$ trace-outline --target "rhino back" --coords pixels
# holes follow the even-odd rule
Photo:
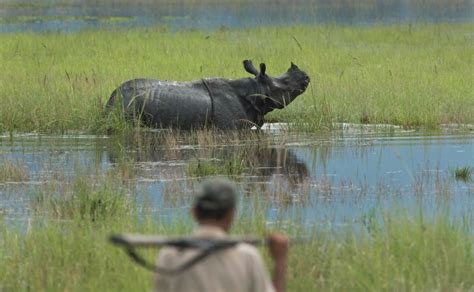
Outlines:
[[[175,82],[146,79],[137,79],[126,82],[118,89],[123,99],[123,106],[128,115],[133,114],[141,117],[145,124],[152,126],[169,127],[177,127],[185,129],[201,127],[210,121],[211,105],[211,100],[207,93],[195,82]]]
[[[171,127],[184,129],[199,128],[212,125],[222,129],[249,127],[248,123],[242,121],[251,120],[241,103],[241,99],[227,79],[218,78],[188,82],[179,82],[148,79],[138,79],[127,81],[114,91],[109,101],[108,106],[118,102],[120,96],[123,109],[127,118],[140,118],[146,125],[154,127]]]

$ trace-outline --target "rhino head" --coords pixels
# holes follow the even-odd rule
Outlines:
[[[249,73],[254,75],[258,90],[258,94],[252,94],[246,97],[263,115],[275,109],[282,109],[294,100],[298,96],[302,94],[306,89],[310,81],[309,76],[303,71],[299,69],[296,65],[291,62],[290,68],[280,76],[276,77],[272,77],[266,74],[266,65],[263,63],[260,64],[260,70],[257,70],[253,65],[251,60],[244,60],[243,62],[245,70]]]

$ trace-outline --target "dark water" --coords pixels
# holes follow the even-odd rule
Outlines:
[[[412,0],[371,1],[367,0],[327,0],[229,1],[224,4],[206,4],[206,1],[182,1],[172,4],[161,1],[116,1],[58,0],[22,1],[0,0],[0,32],[36,31],[73,32],[88,29],[123,27],[146,27],[159,25],[175,29],[202,29],[243,28],[260,26],[329,24],[362,25],[425,22],[431,23],[446,22],[473,22],[473,0],[434,0],[430,1]]]
[[[172,220],[188,216],[191,193],[199,185],[199,180],[188,172],[189,166],[198,161],[212,161],[225,165],[237,157],[242,161],[243,170],[233,176],[241,193],[241,212],[245,213],[260,201],[265,207],[265,215],[269,225],[277,218],[285,220],[302,222],[308,226],[324,226],[330,228],[361,224],[365,218],[371,214],[402,209],[414,216],[421,211],[430,216],[443,212],[455,219],[473,221],[474,206],[474,183],[454,180],[454,169],[461,167],[474,167],[474,131],[428,133],[396,130],[378,134],[353,129],[327,134],[308,134],[266,133],[242,138],[226,144],[216,141],[209,144],[205,138],[170,142],[156,133],[150,133],[142,137],[133,139],[90,136],[48,136],[26,135],[0,138],[0,163],[10,162],[22,166],[27,170],[28,178],[23,181],[0,182],[0,209],[6,221],[22,221],[29,217],[30,200],[38,190],[53,182],[57,185],[65,184],[81,170],[82,175],[93,177],[102,175],[111,169],[118,168],[124,159],[131,162],[134,175],[127,179],[127,194],[139,204],[149,203],[154,209],[151,215]]]

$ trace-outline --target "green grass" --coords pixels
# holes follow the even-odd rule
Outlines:
[[[307,91],[285,110],[276,111],[267,118],[271,120],[305,123],[308,130],[329,127],[335,122],[391,123],[406,126],[436,128],[442,123],[474,123],[474,88],[473,71],[474,49],[472,39],[473,24],[462,24],[408,25],[360,27],[325,26],[280,28],[260,28],[245,30],[191,31],[172,32],[159,28],[124,30],[102,30],[68,34],[47,33],[43,34],[20,33],[0,35],[0,69],[2,73],[0,80],[0,132],[14,131],[64,132],[71,130],[103,133],[109,128],[125,127],[120,121],[104,117],[103,107],[111,92],[124,81],[134,78],[145,77],[172,80],[194,80],[206,76],[237,78],[248,76],[243,70],[241,60],[250,58],[257,62],[266,62],[269,75],[278,75],[284,72],[292,60],[311,76],[312,81]]]

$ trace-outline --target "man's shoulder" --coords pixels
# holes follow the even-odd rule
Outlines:
[[[236,247],[236,251],[245,256],[253,258],[260,258],[261,256],[259,250],[253,245],[245,243],[238,243]]]
[[[166,246],[162,248],[161,248],[158,254],[158,260],[162,262],[166,262],[169,260],[171,260],[177,257],[179,257],[178,252],[179,254],[179,249],[178,249],[174,247]]]

